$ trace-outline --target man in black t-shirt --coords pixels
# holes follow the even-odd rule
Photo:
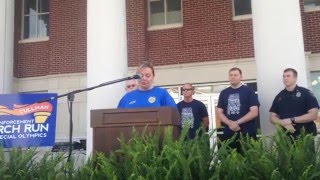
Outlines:
[[[190,127],[189,132],[189,138],[194,138],[196,134],[196,132],[201,126],[203,123],[204,128],[207,129],[209,125],[208,113],[206,108],[204,104],[201,102],[195,99],[193,99],[194,92],[194,88],[191,83],[187,83],[183,85],[182,92],[183,92],[184,100],[178,103],[177,106],[179,111],[181,115],[181,122],[182,128],[189,127]]]
[[[306,133],[310,133],[316,135],[317,133],[316,126],[314,122],[317,118],[318,113],[319,105],[315,97],[311,91],[305,88],[297,86],[297,70],[290,68],[286,68],[283,73],[283,82],[286,88],[283,90],[276,96],[270,109],[270,121],[274,124],[278,124],[290,132],[290,133],[295,139],[301,132],[302,128],[304,128]]]
[[[223,134],[218,136],[222,142],[229,139],[236,135],[235,141],[233,141],[230,145],[231,148],[235,149],[239,152],[241,152],[241,147],[239,142],[240,134],[247,135],[255,139],[257,130],[256,125],[254,120],[258,115],[258,108],[260,104],[257,96],[254,91],[245,85],[242,84],[242,72],[240,68],[234,67],[229,70],[229,77],[230,87],[226,88],[220,93],[217,108],[217,115],[221,121],[224,127],[222,128]]]

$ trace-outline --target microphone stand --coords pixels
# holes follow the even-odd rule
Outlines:
[[[45,102],[67,96],[68,101],[69,115],[70,119],[69,120],[70,125],[69,130],[69,151],[68,155],[67,162],[70,162],[70,158],[72,153],[72,143],[73,125],[73,118],[72,114],[74,97],[75,97],[75,94],[80,93],[85,91],[89,91],[97,88],[113,84],[124,81],[134,79],[138,79],[141,77],[138,75],[133,75],[135,76],[123,78],[111,81],[106,82],[92,87],[76,90],[63,94],[60,95],[55,97],[51,97],[51,98],[39,101],[38,102],[38,103]]]

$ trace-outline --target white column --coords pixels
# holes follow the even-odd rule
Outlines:
[[[125,0],[91,0],[87,2],[87,86],[90,87],[112,80],[125,77],[127,76],[127,49],[126,26],[126,9]],[[119,83],[93,90],[88,92],[87,99],[87,155],[90,155],[92,151],[92,129],[90,126],[90,110],[95,109],[99,109],[116,108],[118,102],[124,93],[124,83]]]
[[[255,56],[257,68],[257,79],[259,100],[261,104],[260,109],[260,120],[263,135],[268,135],[274,133],[274,126],[269,121],[269,110],[275,96],[284,86],[282,82],[283,69],[290,67],[295,68],[298,72],[298,85],[307,87],[307,77],[305,57],[303,38],[301,18],[299,0],[252,0],[252,5],[253,29],[254,35],[254,42]]]
[[[14,55],[13,57],[14,51],[14,1],[12,0],[0,0],[0,93],[10,93],[12,92],[13,76],[13,61]]]

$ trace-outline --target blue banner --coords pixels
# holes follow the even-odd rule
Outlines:
[[[20,147],[25,148],[32,147],[49,146],[53,146],[55,142],[56,120],[57,101],[56,99],[44,102],[42,101],[48,99],[52,99],[58,95],[51,93],[40,94],[36,94],[4,94],[0,95],[0,146],[3,146],[5,148]]]

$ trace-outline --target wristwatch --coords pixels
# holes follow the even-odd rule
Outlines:
[[[295,117],[293,117],[289,119],[292,121],[290,122],[295,123]]]

